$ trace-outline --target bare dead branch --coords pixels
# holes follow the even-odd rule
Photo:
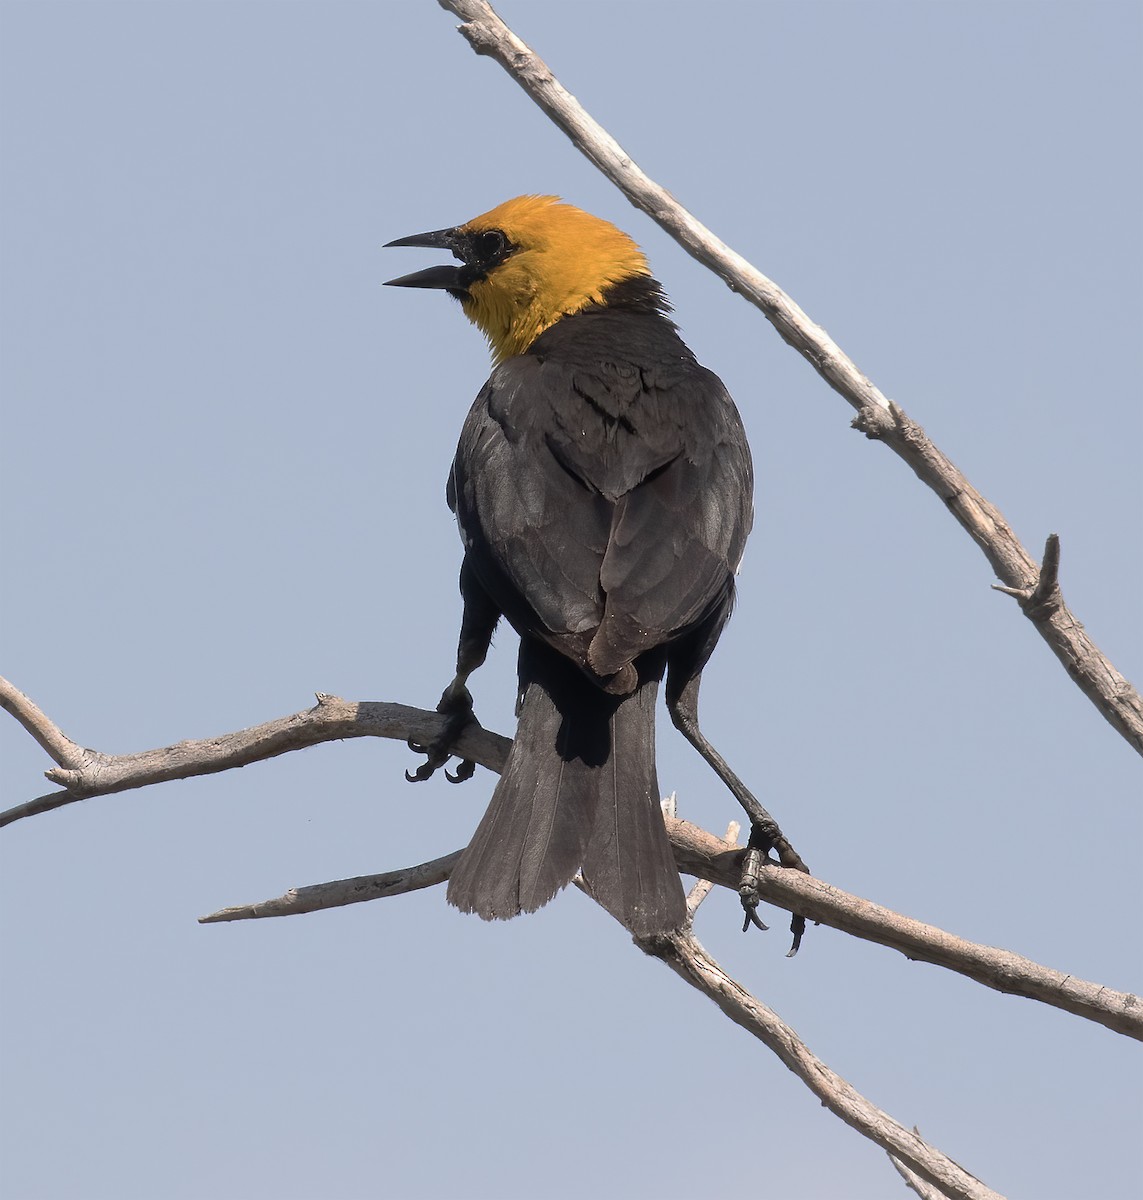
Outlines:
[[[1035,999],[1143,1041],[1143,1003],[1136,997],[1054,971],[1004,950],[977,945],[852,895],[806,874],[772,865],[761,870],[758,887],[764,900],[788,911],[967,976],[995,990]],[[118,757],[84,749],[84,766],[46,773],[71,787],[0,813],[0,826],[64,804],[152,784],[223,771],[329,741],[366,736],[425,742],[434,736],[444,719],[435,713],[395,703],[352,702],[319,693],[316,707],[239,732]],[[452,855],[414,868],[299,888],[279,898],[212,913],[205,921],[236,920],[316,911],[426,887],[446,879]],[[738,891],[745,850],[689,823],[667,815],[666,822],[681,871]],[[493,771],[501,770],[510,741],[477,725],[465,731],[457,751]],[[56,725],[25,698],[24,715],[34,709],[37,736],[58,745],[68,741]]]
[[[109,755],[88,748],[45,775],[64,788],[0,813],[0,826],[84,799],[165,782],[229,770],[317,744],[357,737],[380,737],[429,743],[441,730],[445,719],[434,712],[386,702],[351,702],[320,693],[315,707],[246,730],[206,739],[190,741],[133,754]],[[510,741],[475,725],[468,728],[456,747],[466,757],[497,772],[502,765]],[[51,747],[75,746],[33,703],[22,696],[24,703],[16,717],[59,762]],[[21,695],[5,681],[8,691]],[[28,725],[34,710],[34,728]]]
[[[17,689],[6,679],[0,676],[0,707],[12,715],[61,768],[80,768],[84,762],[86,751],[68,738],[61,731],[32,700]]]
[[[1130,993],[1118,991],[1048,968],[1007,950],[970,942],[834,887],[820,879],[770,865],[760,872],[759,891],[766,902],[851,935],[895,949],[910,959],[948,968],[996,991],[1033,999],[1095,1022],[1137,1040],[1143,1040],[1143,999]],[[683,820],[667,824],[680,870],[736,890],[740,878],[742,850],[728,851],[721,839]]]
[[[1035,1000],[1099,1024],[1115,1032],[1143,1041],[1143,999],[1048,968],[1007,950],[972,943],[834,887],[817,878],[770,863],[760,871],[759,888],[765,901],[859,938],[897,950],[912,961],[922,961],[951,970],[999,992]],[[296,888],[275,899],[226,908],[201,919],[202,923],[290,915],[376,899],[444,882],[456,854],[417,866],[381,874]],[[682,819],[665,817],[679,870],[737,893],[745,851]]]
[[[853,426],[894,450],[937,495],[984,553],[1004,588],[1033,592],[1041,571],[1000,513],[933,444],[922,428],[882,394],[820,326],[816,325],[784,291],[714,235],[668,193],[648,177],[616,142],[557,81],[548,66],[501,20],[485,0],[437,0],[464,22],[458,29],[477,53],[496,60],[586,157],[626,195],[695,258],[760,309],[785,341],[803,355],[824,380],[858,411]],[[1143,754],[1143,698],[1100,651],[1059,596],[1058,607],[1044,614],[1022,601],[1022,607],[1076,683],[1110,723],[1139,753]]]
[[[1121,702],[1120,711],[1128,717],[1139,710],[1139,695],[1100,652],[1065,603],[1059,586],[1060,542],[1058,535],[1050,534],[1046,541],[1043,561],[1033,578],[1023,586],[992,585],[997,590],[1014,597],[1076,683],[1093,702],[1102,707],[1102,696],[1118,696]]]
[[[783,910],[800,912],[809,919],[900,952],[912,961],[923,961],[958,973],[999,992],[1035,1000],[1101,1025],[1113,1031],[1143,1041],[1143,999],[1057,971],[1006,950],[973,943],[843,891],[813,877],[772,864],[760,871],[759,886],[763,898]],[[274,899],[225,908],[200,919],[202,923],[292,915],[382,898],[445,881],[458,852],[431,862],[391,872],[295,888]],[[688,900],[697,895],[696,907],[710,890],[702,881],[737,891],[745,851],[688,822],[667,816],[666,823],[680,871],[699,879]]]
[[[713,1000],[723,1013],[766,1045],[821,1101],[830,1111],[906,1165],[910,1170],[956,1200],[1002,1200],[998,1195],[946,1156],[879,1109],[812,1054],[790,1026],[731,977],[711,957],[688,929],[665,937],[637,941],[646,952],[664,961],[676,974]]]
[[[0,827],[22,819],[42,814],[75,802],[86,797],[65,791],[52,791],[0,813]]]
[[[459,850],[446,856],[405,869],[290,889],[283,896],[259,903],[226,908],[198,919],[201,924],[292,915],[317,911],[416,891],[445,882],[461,854]]]

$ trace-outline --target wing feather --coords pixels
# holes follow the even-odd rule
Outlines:
[[[449,491],[475,571],[517,629],[539,635],[597,675],[612,675],[649,648],[673,640],[730,598],[733,577],[752,521],[752,468],[738,411],[718,378],[688,357],[676,356],[639,368],[595,356],[585,361],[579,344],[576,359],[527,354],[498,366],[476,400],[462,431]]]

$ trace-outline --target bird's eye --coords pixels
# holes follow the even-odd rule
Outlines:
[[[508,246],[507,239],[501,230],[492,230],[481,233],[477,239],[477,249],[482,262],[492,264],[503,258]]]

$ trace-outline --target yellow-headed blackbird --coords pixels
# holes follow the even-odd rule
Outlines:
[[[669,318],[669,303],[636,244],[613,225],[549,196],[523,196],[460,225],[388,244],[449,249],[461,265],[437,266],[390,281],[398,286],[444,289],[455,298],[490,342],[495,367],[464,423],[446,491],[465,543],[461,585],[464,606],[456,675],[438,709],[451,715],[449,730],[414,777],[426,778],[448,758],[449,745],[472,712],[466,679],[484,660],[496,622],[503,614],[520,635],[517,734],[489,807],[450,878],[448,901],[485,919],[508,918],[547,903],[579,871],[598,901],[638,936],[666,932],[685,923],[685,898],[661,815],[654,752],[654,701],[665,670],[665,697],[673,720],[734,790],[756,821],[761,809],[698,730],[697,701],[700,676],[731,612],[736,572],[752,522],[752,464],[740,416],[720,379],[698,363]]]

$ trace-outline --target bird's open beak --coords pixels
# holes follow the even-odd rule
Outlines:
[[[464,283],[461,278],[462,266],[439,265],[386,281],[387,286],[430,288],[454,291],[464,291]],[[397,247],[418,247],[448,249],[458,258],[462,258],[462,237],[456,229],[445,229],[400,238],[387,243],[384,248]]]

